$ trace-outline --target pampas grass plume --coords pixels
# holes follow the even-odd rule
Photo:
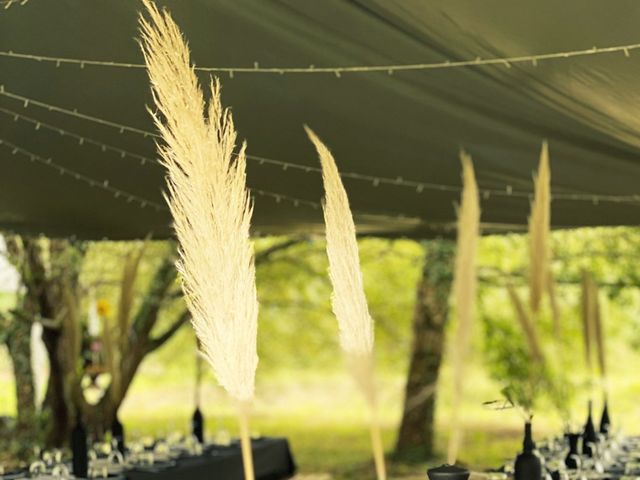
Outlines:
[[[461,439],[459,420],[459,411],[463,395],[464,373],[464,368],[469,348],[474,315],[477,282],[476,267],[477,248],[479,233],[480,211],[478,192],[472,161],[470,156],[462,151],[461,160],[463,171],[463,189],[461,203],[458,213],[458,233],[453,290],[457,315],[457,324],[453,347],[454,389],[452,410],[451,433],[448,449],[448,463],[452,465],[455,463]]]
[[[211,99],[207,104],[191,63],[189,50],[177,26],[167,12],[161,12],[148,0],[143,1],[150,19],[140,18],[141,44],[152,86],[153,97],[160,114],[152,115],[165,143],[158,146],[162,161],[167,171],[168,192],[166,196],[174,221],[174,227],[179,243],[179,270],[194,329],[201,345],[202,353],[212,367],[220,384],[239,403],[239,417],[245,478],[253,480],[254,476],[249,431],[249,405],[254,395],[255,375],[258,360],[256,348],[258,305],[256,289],[254,256],[250,236],[250,223],[253,207],[246,185],[246,167],[245,144],[236,152],[236,132],[230,111],[222,106],[218,80],[211,82]]]
[[[332,303],[333,310],[339,324],[340,344],[347,357],[353,376],[369,404],[371,412],[371,437],[377,477],[380,480],[386,479],[386,470],[380,431],[377,419],[377,410],[373,371],[373,359],[372,355],[374,340],[373,320],[370,315],[364,289],[355,227],[347,195],[334,159],[330,151],[312,130],[305,126],[306,132],[317,151],[322,168],[325,193],[324,214],[326,230],[327,252],[329,263],[329,274],[333,286]]]
[[[531,215],[529,219],[530,263],[530,307],[532,312],[538,313],[542,297],[546,289],[546,284],[549,278],[548,273],[550,266],[550,249],[549,245],[550,227],[550,172],[548,146],[547,141],[543,142],[537,175],[534,181],[535,185],[535,193]]]

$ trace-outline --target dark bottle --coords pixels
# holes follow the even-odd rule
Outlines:
[[[119,420],[116,412],[111,427],[111,431],[112,439],[116,441],[116,447],[119,452],[123,455],[125,455],[125,435],[124,428],[121,422]]]
[[[75,477],[82,478],[87,478],[88,474],[88,451],[87,444],[88,440],[87,436],[87,432],[79,416],[77,417],[76,424],[71,433],[71,438],[70,443],[72,454],[72,470]]]
[[[593,457],[595,452],[594,451],[593,446],[597,441],[597,434],[594,425],[592,415],[592,403],[593,402],[589,401],[588,406],[588,418],[584,428],[584,431],[582,437],[582,454],[589,457]]]
[[[523,444],[523,451],[516,458],[514,469],[514,480],[541,480],[542,476],[542,464],[541,459],[535,450],[536,446],[532,438],[532,430],[530,422],[526,422]]]
[[[468,480],[470,473],[467,469],[453,465],[448,465],[446,464],[444,465],[427,470],[427,475],[430,480]]]
[[[605,398],[603,410],[600,423],[600,433],[604,434],[605,436],[609,435],[611,429],[611,425],[608,407],[608,402],[606,398]]]
[[[569,433],[565,435],[568,440],[569,446],[569,451],[565,459],[565,466],[569,469],[579,469],[579,456],[578,445],[581,434],[579,433]]]
[[[197,439],[199,443],[204,444],[204,418],[202,413],[197,406],[192,417],[192,433]]]

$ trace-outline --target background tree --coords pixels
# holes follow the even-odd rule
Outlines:
[[[425,255],[421,278],[417,288],[415,309],[413,320],[413,342],[410,362],[405,391],[403,412],[396,444],[395,454],[399,457],[416,460],[424,460],[434,455],[436,394],[438,378],[442,362],[446,328],[449,310],[449,299],[453,277],[453,265],[455,253],[455,243],[447,240],[425,242]]]
[[[182,300],[175,267],[175,246],[173,242],[111,243],[111,250],[116,251],[115,262],[104,262],[106,243],[89,243],[70,240],[22,237],[16,235],[7,237],[7,256],[19,272],[21,284],[15,308],[0,317],[0,340],[7,344],[13,363],[17,389],[18,429],[31,436],[24,444],[31,444],[37,431],[33,379],[30,361],[30,333],[33,322],[40,322],[44,326],[42,337],[49,357],[50,373],[42,410],[47,419],[46,439],[48,445],[59,446],[66,442],[76,414],[81,414],[98,437],[108,430],[143,360],[166,343],[190,318]],[[88,345],[87,313],[92,290],[112,298],[117,307],[114,316],[104,315],[101,339],[104,349],[104,365],[100,366],[112,379],[104,396],[94,405],[88,405],[82,398],[80,388],[84,371],[81,346]],[[267,262],[278,252],[303,241],[304,237],[279,239],[256,253],[256,264]],[[101,268],[83,271],[83,266],[97,256],[101,256]],[[104,281],[113,275],[109,270],[121,270],[119,282]]]

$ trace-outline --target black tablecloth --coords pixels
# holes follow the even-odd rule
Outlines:
[[[235,444],[228,447],[209,447],[202,456],[181,459],[177,460],[176,465],[168,468],[159,467],[146,469],[137,469],[126,472],[125,477],[129,480],[244,480],[241,452],[239,445]],[[295,472],[295,465],[287,440],[283,438],[263,438],[252,441],[253,458],[256,480],[278,480],[287,479],[293,476]]]

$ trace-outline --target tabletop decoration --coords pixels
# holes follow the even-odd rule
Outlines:
[[[191,419],[192,429],[192,435],[197,439],[200,444],[203,444],[205,440],[204,432],[205,428],[205,421],[204,416],[200,408],[201,394],[202,368],[202,355],[199,354],[200,346],[198,342],[195,358],[195,374],[194,399],[195,409]]]
[[[529,218],[529,243],[530,269],[529,282],[530,308],[533,313],[539,313],[543,292],[549,291],[548,286],[550,270],[551,253],[549,240],[550,234],[550,172],[548,143],[543,141],[537,175],[534,180],[535,186],[534,200],[532,206],[531,214]]]
[[[516,458],[514,475],[517,480],[540,480],[542,469],[541,459],[536,449],[532,434],[532,424],[534,403],[542,388],[551,389],[555,388],[551,379],[549,366],[537,332],[536,321],[539,317],[542,298],[545,293],[549,295],[554,324],[554,328],[558,328],[558,308],[552,283],[550,263],[551,259],[550,238],[550,183],[551,179],[548,144],[543,141],[537,174],[534,178],[534,196],[529,219],[529,304],[526,306],[511,283],[506,287],[527,344],[528,354],[531,360],[526,367],[525,377],[507,386],[504,392],[509,400],[523,411],[525,418],[525,427],[523,445],[523,450]]]
[[[432,468],[427,470],[427,476],[429,480],[468,480],[471,473],[468,469],[458,466],[445,464],[441,466]]]
[[[386,470],[380,428],[377,416],[377,399],[374,380],[373,367],[374,326],[369,310],[364,289],[355,227],[347,195],[334,159],[330,151],[311,129],[305,126],[306,132],[317,151],[321,163],[325,194],[323,207],[326,230],[326,247],[329,264],[329,274],[333,287],[332,306],[339,325],[341,347],[345,353],[355,380],[364,395],[370,410],[370,426],[375,467],[378,480],[386,480]]]
[[[591,273],[583,269],[582,276],[582,323],[584,340],[585,358],[587,369],[588,382],[590,389],[588,405],[589,413],[587,423],[585,424],[583,448],[585,453],[592,455],[591,446],[597,439],[592,413],[592,400],[594,395],[595,375],[593,371],[597,369],[603,396],[603,409],[599,431],[606,435],[610,428],[610,420],[608,408],[608,388],[606,362],[606,353],[598,287]],[[596,365],[594,366],[594,355]]]
[[[230,111],[222,106],[220,94],[221,87],[217,79],[211,81],[211,98],[207,104],[190,60],[190,53],[178,27],[167,11],[160,12],[154,4],[144,0],[149,19],[140,16],[141,43],[158,113],[151,113],[164,142],[158,146],[162,162],[168,173],[168,192],[166,196],[174,221],[174,228],[180,245],[178,267],[186,300],[192,316],[192,325],[201,344],[202,353],[212,367],[220,384],[237,403],[244,471],[246,480],[254,480],[249,421],[249,412],[254,394],[255,374],[258,361],[256,346],[258,308],[253,248],[250,239],[250,224],[253,206],[246,184],[246,167],[245,144],[236,152],[236,132]]]
[[[448,454],[448,464],[455,465],[461,441],[461,432],[459,416],[465,377],[465,364],[467,359],[474,320],[477,281],[476,266],[477,251],[480,223],[480,211],[478,189],[471,157],[466,152],[461,152],[461,160],[463,172],[463,188],[458,215],[456,256],[453,285],[454,304],[457,316],[457,322],[454,339],[452,346],[453,360],[454,383]]]

